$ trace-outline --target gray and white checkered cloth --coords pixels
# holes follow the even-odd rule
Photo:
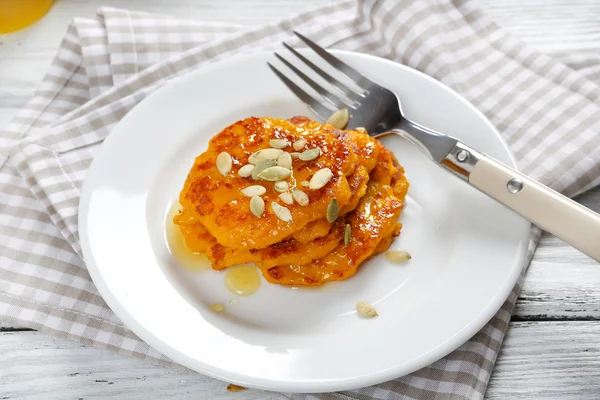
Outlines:
[[[600,74],[598,57],[579,54],[559,58],[544,54],[508,35],[471,3],[454,0],[358,0],[327,6],[270,25],[248,28],[232,25],[178,20],[174,18],[103,7],[94,19],[73,19],[55,59],[33,99],[0,134],[0,317],[7,322],[78,340],[86,344],[114,349],[127,354],[170,362],[129,331],[108,308],[91,281],[79,251],[77,217],[80,189],[95,152],[118,121],[144,98],[172,78],[232,55],[280,48],[281,40],[300,46],[290,32],[297,29],[327,47],[364,52],[405,64],[440,80],[469,100],[490,119],[510,146],[524,172],[570,197],[600,183],[600,86],[592,80]],[[355,399],[475,399],[483,397],[517,297],[518,285],[497,315],[478,334],[450,355],[415,373],[376,386],[335,394],[305,395],[281,393],[281,398],[308,399],[350,398]],[[537,240],[533,238],[529,251],[530,258]]]

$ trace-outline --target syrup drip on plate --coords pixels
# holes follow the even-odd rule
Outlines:
[[[181,206],[176,202],[169,211],[166,217],[165,225],[167,245],[171,254],[184,269],[195,272],[210,268],[211,264],[209,259],[205,254],[192,252],[187,246],[183,235],[177,225],[173,224],[173,218],[179,211]]]

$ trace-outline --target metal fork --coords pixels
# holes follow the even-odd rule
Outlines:
[[[415,145],[433,160],[445,169],[540,227],[560,238],[594,259],[600,262],[600,215],[534,180],[454,138],[435,131],[408,119],[403,115],[400,99],[396,94],[374,82],[301,34],[294,32],[303,42],[332,67],[337,75],[344,75],[354,83],[352,88],[319,67],[289,45],[282,43],[302,64],[316,73],[336,91],[330,90],[312,79],[287,59],[275,52],[277,58],[321,97],[316,98],[306,92],[272,64],[267,63],[280,80],[316,114],[325,121],[335,111],[342,108],[349,108],[351,116],[347,129],[364,127],[371,136],[378,137],[383,135],[398,134]]]

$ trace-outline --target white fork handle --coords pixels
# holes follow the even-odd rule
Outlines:
[[[517,171],[487,156],[483,156],[473,166],[468,179],[469,183],[491,197],[510,208],[544,230],[549,232],[596,260],[600,262],[600,215]]]

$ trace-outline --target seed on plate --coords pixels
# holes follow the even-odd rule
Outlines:
[[[323,168],[315,173],[311,179],[309,183],[309,188],[314,190],[319,189],[325,186],[331,179],[333,175],[331,170],[328,168]]]
[[[225,152],[221,152],[217,157],[216,162],[216,166],[218,170],[223,176],[227,176],[231,170],[232,168],[232,159],[229,153]]]
[[[276,165],[276,161],[272,159],[265,159],[258,162],[257,163],[254,168],[252,172],[252,177],[255,181],[259,179],[258,175],[265,169]]]
[[[271,207],[276,216],[281,220],[285,222],[291,222],[293,221],[291,213],[289,209],[278,204],[272,201],[271,206]]]
[[[278,166],[274,166],[265,169],[257,175],[259,178],[264,180],[271,181],[278,181],[287,178],[292,174],[290,169]]]
[[[351,237],[351,226],[350,224],[346,224],[344,234],[344,244],[346,247],[350,243]]]
[[[283,139],[273,139],[269,141],[269,145],[273,148],[278,149],[282,149],[289,146],[289,142],[287,140]]]
[[[328,222],[332,223],[337,219],[339,210],[339,207],[337,199],[333,198],[329,203],[327,209],[327,218]]]
[[[248,165],[245,165],[238,170],[238,175],[241,177],[247,177],[251,176],[255,166],[251,164],[246,164]]]
[[[266,188],[260,185],[253,185],[245,188],[240,191],[246,196],[249,197],[259,196],[262,195],[266,193]]]
[[[387,259],[392,262],[395,263],[402,263],[407,261],[411,259],[411,255],[407,252],[403,250],[390,250],[385,253]]]
[[[362,127],[358,127],[354,129],[356,131],[360,133],[367,134],[368,136],[368,132],[366,128]]]
[[[265,206],[264,201],[261,197],[257,196],[255,196],[250,199],[249,206],[250,210],[252,214],[259,218],[263,215]]]
[[[299,157],[301,153],[297,152],[291,152],[290,155],[292,159],[292,160],[299,159]]]
[[[224,309],[224,305],[220,303],[213,303],[215,304],[211,304],[209,307],[211,311],[218,313],[222,312]]]
[[[260,150],[252,154],[248,159],[248,163],[256,165],[259,161],[267,159],[276,160],[284,151],[280,149],[269,148],[267,149]]]
[[[230,305],[236,305],[237,303],[237,299],[231,299],[229,302]]]
[[[347,108],[346,108],[339,110],[332,114],[326,122],[326,123],[331,125],[338,129],[344,129],[347,125],[350,117],[349,112]]]
[[[284,193],[281,193],[278,197],[285,203],[289,205],[291,205],[295,202],[294,201],[292,194],[288,192]]]
[[[379,315],[378,314],[374,307],[370,304],[363,302],[359,302],[356,307],[357,311],[363,316],[369,318],[375,317]]]
[[[292,192],[292,196],[295,201],[300,205],[303,206],[307,206],[309,203],[309,199],[308,195],[301,190],[297,189],[293,189]]]
[[[280,155],[277,159],[277,165],[285,168],[290,169],[292,168],[292,158],[290,154],[291,153],[284,152],[284,153]]]
[[[274,185],[274,190],[280,193],[286,192],[288,190],[289,186],[289,184],[285,181],[276,181]]]
[[[307,142],[304,138],[300,138],[293,143],[293,148],[297,151],[299,151],[303,149],[307,143]]]
[[[247,390],[245,387],[233,384],[229,384],[227,387],[227,391],[232,392],[236,392],[240,391]]]
[[[309,187],[310,185],[311,184],[307,181],[302,181],[301,184],[303,187]]]
[[[312,148],[314,149],[310,149],[306,150],[299,155],[299,159],[305,161],[310,161],[316,159],[320,154],[320,148]]]

